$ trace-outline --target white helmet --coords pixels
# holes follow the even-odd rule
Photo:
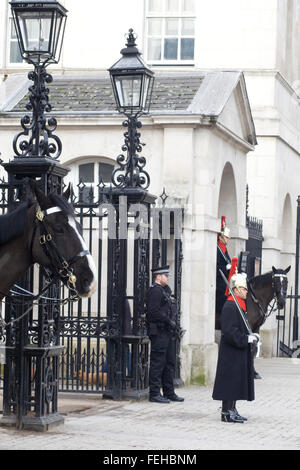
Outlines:
[[[237,273],[232,276],[230,280],[230,285],[231,289],[233,289],[243,287],[248,290],[247,281],[247,275],[244,273]]]

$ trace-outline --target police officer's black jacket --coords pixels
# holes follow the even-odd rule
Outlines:
[[[213,399],[234,401],[239,400],[246,400],[250,401],[254,400],[254,374],[253,357],[251,351],[251,346],[248,342],[248,332],[235,303],[228,300],[224,305],[221,316],[221,329],[222,333],[221,338],[216,376],[213,393]]]
[[[151,324],[155,324],[161,327],[167,328],[171,323],[171,319],[170,315],[171,311],[171,298],[170,300],[171,289],[167,286],[163,287],[155,282],[149,289],[147,295],[147,320],[151,330]]]

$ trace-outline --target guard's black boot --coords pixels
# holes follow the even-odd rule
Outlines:
[[[154,396],[150,396],[149,399],[150,402],[161,403],[163,404],[170,403],[170,400],[166,398],[159,394],[159,395]]]
[[[258,372],[254,371],[254,379],[262,379],[262,377]]]
[[[236,414],[234,410],[229,410],[225,412],[223,410],[221,413],[221,418],[222,422],[233,423],[244,423],[244,420]]]
[[[244,420],[242,421],[247,421],[247,418],[244,417],[239,414],[236,408],[236,402],[234,402],[233,405],[233,410],[238,418]]]
[[[233,423],[242,423],[245,421],[244,420],[240,418],[234,410],[235,406],[235,401],[223,401],[222,403],[222,407],[221,418],[222,422]]]

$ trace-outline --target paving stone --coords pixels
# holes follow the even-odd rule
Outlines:
[[[37,449],[80,450],[215,450],[233,449],[266,450],[300,450],[300,360],[282,359],[256,359],[256,368],[264,378],[255,382],[256,398],[254,402],[238,402],[238,409],[241,414],[248,417],[248,422],[241,424],[222,423],[220,419],[220,403],[211,400],[212,387],[189,386],[178,390],[178,394],[185,397],[185,402],[162,405],[147,402],[115,402],[93,398],[60,397],[59,408],[74,409],[65,416],[65,424],[45,434],[28,432],[0,428],[0,449],[33,450]]]

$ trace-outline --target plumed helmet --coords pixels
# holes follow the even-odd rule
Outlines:
[[[226,226],[222,232],[223,236],[228,237],[226,238],[230,238],[230,229],[227,227]]]
[[[233,257],[232,259],[230,271],[228,276],[228,280],[230,283],[231,278],[238,273],[238,259],[237,257]],[[226,287],[225,294],[226,297],[228,297],[230,293],[228,287]]]
[[[223,216],[221,218],[221,235],[226,236],[224,237],[230,238],[230,230],[226,225],[226,218],[227,217]]]
[[[242,287],[246,288],[248,291],[247,280],[247,275],[244,273],[238,273],[234,275],[233,275],[230,280],[230,286],[232,289]]]

